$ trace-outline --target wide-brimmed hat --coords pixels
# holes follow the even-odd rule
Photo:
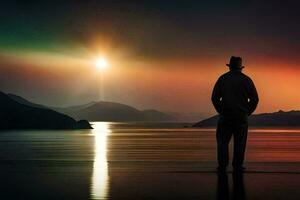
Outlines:
[[[229,64],[226,64],[228,67],[238,69],[243,69],[244,67],[242,64],[242,58],[240,57],[231,56]]]

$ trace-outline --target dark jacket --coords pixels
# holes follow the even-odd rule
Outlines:
[[[219,77],[214,87],[211,98],[214,106],[218,113],[225,116],[227,115],[232,116],[245,115],[251,115],[255,110],[259,100],[257,92],[254,84],[250,77],[249,77],[244,74],[239,70],[232,70]]]

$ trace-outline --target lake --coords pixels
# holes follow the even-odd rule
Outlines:
[[[163,124],[93,122],[93,130],[52,131],[28,130],[4,131],[0,132],[0,169],[1,185],[0,199],[172,199],[286,199],[299,199],[300,193],[300,129],[292,128],[281,129],[271,128],[250,129],[247,150],[247,174],[236,176],[229,171],[228,175],[219,175],[215,174],[216,161],[215,129],[183,128],[184,124],[167,123]]]

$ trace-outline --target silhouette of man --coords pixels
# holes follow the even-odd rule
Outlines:
[[[232,199],[235,200],[245,200],[246,198],[246,192],[244,182],[244,173],[235,172],[233,173],[232,174],[233,186],[233,190]],[[229,186],[228,177],[227,173],[223,172],[225,173],[218,173],[218,176],[216,200],[229,200],[230,198]]]
[[[212,101],[216,110],[220,115],[216,134],[217,142],[218,171],[226,171],[229,159],[229,151],[228,146],[232,136],[234,137],[234,152],[232,165],[235,171],[242,171],[246,168],[243,167],[244,157],[247,139],[248,125],[248,116],[252,114],[256,108],[259,100],[255,86],[251,78],[242,73],[243,66],[242,65],[242,58],[231,56],[229,64],[225,64],[231,69],[226,73],[220,76],[215,85],[212,94]]]

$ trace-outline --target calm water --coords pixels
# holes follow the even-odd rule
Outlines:
[[[216,155],[215,134],[213,129],[204,129],[182,128],[184,124],[135,124],[96,122],[93,130],[67,131],[10,131],[0,132],[0,170],[1,184],[0,199],[171,199],[227,199],[231,198],[240,199],[299,199],[300,193],[300,129],[256,129],[250,130],[248,143],[247,158],[248,172],[243,176],[235,177],[230,173],[226,176],[219,176],[214,172]]]

